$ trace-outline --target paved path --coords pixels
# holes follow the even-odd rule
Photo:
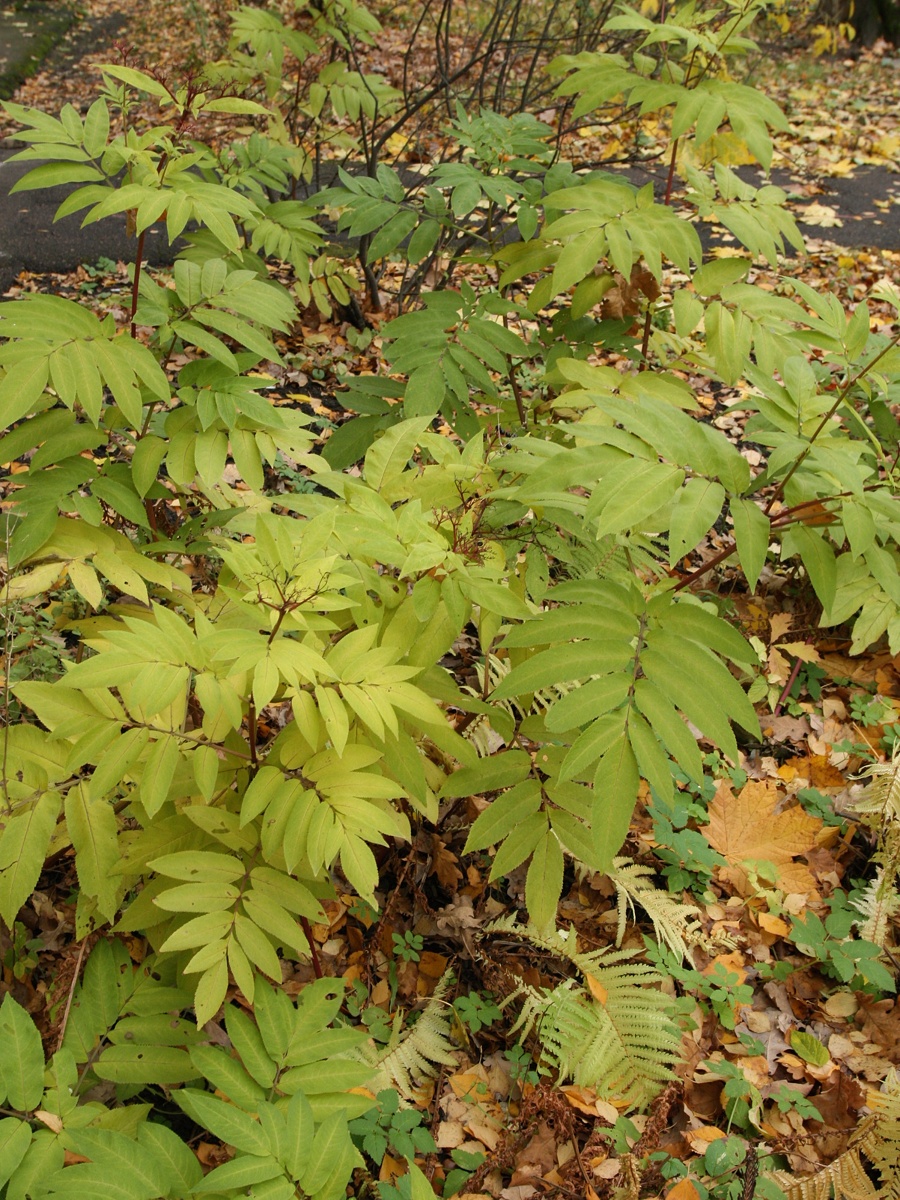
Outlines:
[[[74,15],[68,7],[37,0],[11,7],[8,0],[6,4],[0,2],[0,98],[11,97],[19,83],[38,66],[74,22]]]
[[[13,163],[5,161],[14,151],[0,151],[0,294],[10,287],[19,271],[62,272],[73,270],[82,263],[93,264],[101,257],[128,262],[133,260],[136,241],[126,235],[124,216],[114,216],[81,228],[82,214],[74,214],[54,223],[53,218],[57,208],[71,188],[67,186],[9,194],[10,187],[35,164],[31,163]],[[145,259],[155,265],[172,261],[164,226],[153,226],[148,232],[145,242]]]
[[[76,214],[53,223],[54,212],[69,189],[65,187],[8,194],[11,187],[33,164],[7,162],[14,149],[0,149],[0,294],[10,287],[21,269],[38,272],[69,271],[83,263],[92,264],[103,256],[116,260],[132,260],[136,242],[126,236],[124,218],[111,217],[81,229],[81,215]],[[900,195],[900,175],[878,167],[860,168],[855,176],[823,181],[824,193],[805,200],[797,211],[802,215],[804,205],[815,203],[835,209],[843,223],[840,227],[800,224],[802,233],[809,238],[823,238],[841,246],[878,248],[900,251],[900,203],[892,202],[883,212],[876,204]],[[150,228],[145,243],[145,258],[153,265],[171,261],[164,225]],[[775,172],[774,181],[790,191],[791,179]],[[649,176],[631,170],[628,174],[638,184]],[[710,226],[699,227],[706,241]]]

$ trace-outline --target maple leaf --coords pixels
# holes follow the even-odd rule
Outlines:
[[[719,877],[730,883],[740,895],[749,895],[755,889],[750,885],[746,863],[770,863],[775,868],[777,885],[786,893],[803,894],[810,898],[817,898],[815,880],[805,864],[793,860],[814,849],[823,822],[796,806],[777,813],[779,793],[773,783],[750,781],[736,797],[727,782],[721,781],[709,810],[709,824],[700,829],[705,838],[730,864],[719,870]]]

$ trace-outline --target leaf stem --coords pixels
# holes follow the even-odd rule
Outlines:
[[[875,355],[872,360],[859,369],[841,388],[834,403],[824,415],[809,440],[807,445],[792,465],[786,476],[777,486],[764,510],[764,515],[769,515],[773,506],[780,498],[790,480],[809,455],[817,439],[831,420],[854,385],[870,371],[878,361],[900,342],[900,331]]]
[[[138,296],[146,229],[141,231],[138,237],[135,259],[135,266],[132,287],[130,321],[130,332],[132,340],[136,340],[136,328],[135,317],[138,304]]]

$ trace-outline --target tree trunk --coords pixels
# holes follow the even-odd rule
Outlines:
[[[881,38],[896,46],[900,44],[900,0],[819,0],[817,14],[830,25],[845,21],[855,27],[857,43],[867,46]]]

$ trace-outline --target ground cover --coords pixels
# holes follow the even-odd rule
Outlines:
[[[312,946],[304,943],[276,961],[282,994],[297,999],[299,1015],[328,978],[344,980],[344,993],[327,1014],[343,1029],[364,1029],[372,1057],[290,1064],[304,1075],[320,1136],[336,1104],[322,1099],[321,1076],[352,1060],[345,1079],[362,1101],[348,1131],[359,1155],[350,1187],[369,1195],[378,1178],[384,1198],[460,1192],[527,1200],[532,1194],[704,1197],[896,1195],[897,1097],[892,1068],[898,1060],[893,921],[898,821],[894,751],[900,734],[900,685],[894,644],[850,625],[856,609],[845,605],[845,616],[822,628],[829,587],[819,577],[823,529],[840,551],[864,537],[843,500],[850,476],[838,479],[838,500],[818,479],[813,493],[790,494],[769,458],[779,438],[753,411],[765,385],[748,354],[737,365],[725,338],[712,356],[686,343],[695,329],[684,314],[688,281],[697,279],[694,264],[671,265],[657,277],[640,269],[616,272],[591,310],[608,325],[585,359],[640,381],[644,364],[692,389],[689,410],[699,423],[723,434],[759,484],[772,539],[780,538],[778,512],[800,511],[796,542],[771,553],[767,538],[749,586],[746,543],[728,558],[741,497],[730,499],[729,520],[720,519],[721,502],[697,537],[669,526],[663,557],[641,526],[652,511],[610,533],[637,560],[636,578],[651,581],[654,573],[693,583],[712,609],[749,640],[735,670],[760,715],[732,752],[687,690],[684,706],[698,741],[700,770],[685,771],[680,755],[694,763],[696,750],[667,746],[677,767],[674,787],[655,770],[657,758],[639,756],[637,803],[617,844],[599,870],[589,845],[560,868],[555,897],[535,882],[533,845],[517,858],[503,822],[508,787],[526,787],[519,770],[527,756],[530,770],[552,789],[542,802],[569,851],[578,835],[584,784],[556,782],[553,748],[567,743],[547,736],[540,708],[576,704],[578,689],[554,691],[554,677],[522,676],[534,648],[553,640],[530,632],[546,605],[549,586],[600,577],[592,538],[569,544],[535,519],[533,509],[552,502],[540,489],[522,492],[529,510],[507,525],[479,525],[484,484],[461,470],[425,426],[458,445],[458,411],[433,409],[389,465],[377,452],[408,428],[385,423],[381,442],[354,441],[354,420],[387,416],[364,392],[346,391],[359,378],[406,377],[407,387],[418,364],[385,363],[397,336],[389,326],[410,274],[399,248],[375,259],[375,290],[312,295],[289,330],[273,331],[272,352],[255,363],[254,386],[280,412],[310,421],[308,445],[284,440],[278,455],[254,465],[234,454],[186,472],[169,459],[168,485],[146,494],[154,540],[173,539],[145,583],[115,564],[122,545],[104,542],[100,557],[49,551],[37,540],[7,581],[6,727],[49,728],[57,721],[47,693],[28,690],[27,684],[53,684],[66,662],[110,662],[107,677],[82,671],[85,690],[67,689],[67,703],[89,701],[92,687],[114,687],[129,708],[129,720],[114,715],[115,734],[130,736],[154,723],[133,713],[128,681],[104,655],[111,621],[165,599],[182,624],[159,624],[169,638],[198,637],[217,582],[280,615],[266,626],[273,640],[290,605],[266,589],[259,564],[227,559],[230,575],[220,577],[214,558],[222,549],[201,525],[201,541],[193,549],[177,531],[201,514],[219,483],[257,512],[265,495],[272,512],[328,515],[317,508],[323,479],[353,506],[354,491],[340,491],[316,461],[343,437],[341,456],[351,478],[369,482],[378,469],[395,510],[436,495],[434,526],[414,524],[403,551],[431,541],[437,528],[466,568],[427,562],[408,577],[398,567],[367,570],[373,620],[389,628],[385,612],[403,606],[414,646],[438,605],[455,602],[432,594],[437,579],[463,578],[474,606],[438,659],[453,683],[434,695],[448,707],[456,740],[442,741],[425,716],[428,801],[401,810],[409,835],[388,821],[383,803],[377,839],[377,880],[341,858],[333,893],[296,910]],[[168,821],[182,818],[171,796],[152,791],[167,743],[152,757],[127,762],[112,801],[81,786],[102,772],[92,730],[62,731],[51,745],[75,736],[72,798],[66,800],[66,824],[51,844],[36,889],[18,906],[3,947],[5,990],[33,1019],[49,1054],[61,1045],[70,1052],[85,1099],[118,1116],[93,1114],[99,1128],[130,1135],[126,1114],[152,1106],[156,1124],[174,1130],[191,1145],[194,1165],[245,1170],[273,1151],[255,1138],[277,1121],[257,1093],[267,1067],[252,1059],[242,1013],[254,1011],[261,1030],[277,1004],[237,950],[230,949],[222,996],[207,1005],[197,992],[202,1021],[170,1020],[173,1031],[164,1039],[145,1015],[191,1013],[183,977],[164,973],[164,1009],[137,1008],[101,1029],[89,1011],[111,972],[140,978],[141,966],[162,948],[146,900],[160,894],[160,883],[194,884],[177,858],[185,840],[140,849],[141,830],[164,803]],[[747,249],[721,219],[704,222],[714,231],[708,262],[734,263],[756,295],[797,300],[818,319],[810,343],[801,343],[819,374],[794,386],[824,402],[813,414],[799,413],[799,431],[812,442],[833,396],[848,394],[862,367],[850,367],[835,343],[851,338],[841,325],[838,338],[818,303],[835,294],[850,314],[864,300],[863,367],[897,340],[897,310],[893,291],[899,252],[830,239],[852,228],[851,216],[818,201],[830,179],[882,169],[888,181],[896,150],[896,109],[889,102],[893,66],[885,46],[854,64],[854,89],[844,87],[843,66],[821,60],[754,64],[757,82],[789,108],[790,128],[775,138],[775,164],[791,172],[792,210],[828,237],[813,239],[804,255],[783,244],[773,264]],[[332,646],[326,616],[341,611],[337,592],[357,597],[347,579],[295,630],[340,670],[357,706],[336,717],[328,676],[318,674],[314,706],[288,694],[290,676],[273,688],[258,673],[228,738],[211,733],[209,693],[192,693],[174,743],[192,769],[207,803],[220,790],[240,799],[241,829],[263,813],[270,798],[249,801],[240,756],[249,754],[254,778],[279,760],[302,711],[303,720],[324,722],[313,750],[382,747],[390,695],[378,694],[374,717],[339,647],[353,644],[362,660],[372,649],[362,623],[342,626]],[[85,263],[76,273],[19,277],[12,300],[48,293],[76,300],[123,330],[138,324],[138,342],[153,346],[149,309],[134,312],[131,285],[124,263]],[[526,356],[501,387],[479,375],[475,414],[484,418],[489,437],[512,441],[522,409],[536,432],[555,407],[577,422],[579,390],[545,382]],[[38,1108],[43,1089],[10,1089],[9,1120],[48,1130],[68,1163],[55,1177],[50,1195],[77,1188],[72,1167],[91,1169],[127,1152],[67,1124],[59,1096]],[[884,494],[880,518],[889,529],[879,545],[892,554],[892,462],[897,461],[893,382],[853,395],[862,431],[842,409],[840,434],[880,439],[878,471],[855,495]],[[576,124],[564,140],[567,156],[603,166],[638,141],[641,156],[655,172],[671,141],[664,121]],[[664,997],[682,1040],[671,1055],[663,1033],[648,1037],[649,1074],[608,1063],[593,1075],[583,1065],[601,1052],[595,1042],[630,1035],[632,1059],[641,1060],[641,1040],[628,1032],[627,1008],[640,1007],[640,995]],[[211,40],[219,14],[178,25],[152,6],[133,21],[131,62],[160,65],[172,54],[171,76],[203,50],[187,34],[199,26]],[[156,865],[143,908],[120,920],[112,937],[103,918],[112,918],[122,897],[105,889],[102,876],[123,855],[142,853]],[[53,110],[68,98],[85,111],[95,92],[79,77],[38,76],[19,93],[19,102]],[[189,367],[204,346],[203,329],[190,327],[161,357],[173,385],[192,379]],[[22,500],[18,485],[54,460],[12,454],[7,468],[6,510]],[[451,281],[463,293],[497,284],[497,260],[462,262]],[[421,165],[438,135],[419,127],[415,145],[400,137],[387,148],[383,161]],[[125,421],[111,416],[109,434],[75,453],[103,469],[124,437]],[[112,534],[142,526],[119,493],[97,487]],[[128,803],[125,826],[86,868],[86,834],[95,826],[109,834],[108,816]],[[341,1194],[342,1174],[329,1192],[314,1163],[293,1171],[303,1194]],[[402,29],[361,50],[368,70],[391,70],[390,51]],[[517,602],[501,600],[487,586],[492,555],[504,560]],[[217,1176],[221,1193],[264,1195],[269,1178]],[[208,115],[200,136],[221,142],[246,116]],[[603,482],[586,475],[584,452],[568,494],[599,496],[604,513]],[[523,340],[541,335],[541,310],[522,305],[512,325]],[[278,557],[264,526],[236,523],[244,545]],[[141,1196],[186,1194],[199,1181],[191,1165],[181,1166],[183,1192],[146,1182]],[[635,969],[657,971],[630,981],[617,974],[613,947],[636,954]],[[594,1039],[577,1043],[573,1024],[583,1010],[612,1023],[590,1031]],[[196,741],[217,747],[212,784],[191,756]],[[470,491],[457,504],[434,480],[454,469]],[[4,1011],[11,1040],[30,1045],[27,1028],[10,1005]],[[709,688],[723,667],[695,642],[694,662],[709,672]],[[332,768],[297,753],[322,797],[334,795],[314,772]],[[518,988],[532,1004],[554,989],[554,1009],[504,1003]],[[247,934],[246,955],[265,974],[271,956]],[[416,1051],[399,1064],[391,1058],[401,1029]],[[395,758],[379,782],[395,776],[416,796],[416,788]],[[896,208],[888,188],[871,211],[880,221]],[[406,693],[402,712],[421,719],[424,701]],[[653,1064],[674,1063],[673,1079],[653,1083]],[[745,155],[733,139],[719,148],[733,166]],[[136,1039],[151,1065],[142,1074],[127,1041]],[[226,326],[231,351],[249,334],[241,325]],[[272,277],[295,283],[291,264],[271,264]],[[171,686],[151,659],[147,687]],[[21,1174],[9,1194],[42,1194]],[[617,408],[618,434],[642,430]],[[130,119],[153,113],[152,97],[142,96]],[[508,920],[528,908],[533,925],[525,932]],[[221,844],[242,853],[236,823]],[[224,1096],[250,1123],[213,1106]],[[574,376],[569,382],[600,389],[599,376]],[[291,949],[283,929],[270,929],[275,946]],[[764,364],[774,353],[763,339],[754,352]],[[260,834],[261,853],[273,864],[278,854]],[[596,687],[606,673],[598,666],[581,691]],[[174,1086],[204,1078],[212,1092]],[[385,663],[375,663],[365,687],[375,687]],[[521,811],[533,814],[532,798],[520,792]],[[56,393],[67,393],[64,375],[52,376]],[[358,778],[368,767],[365,753],[352,771]],[[540,118],[552,128],[556,113],[543,108]],[[579,949],[555,931],[575,931]],[[670,445],[659,448],[663,459],[679,459]],[[76,513],[87,488],[62,513]],[[529,274],[511,279],[525,293]],[[54,1060],[57,1075],[69,1068],[65,1058]],[[496,649],[502,620],[507,648]],[[406,392],[404,417],[416,421]],[[877,576],[890,594],[889,570]],[[419,1024],[407,1024],[407,1014],[421,1013]]]

